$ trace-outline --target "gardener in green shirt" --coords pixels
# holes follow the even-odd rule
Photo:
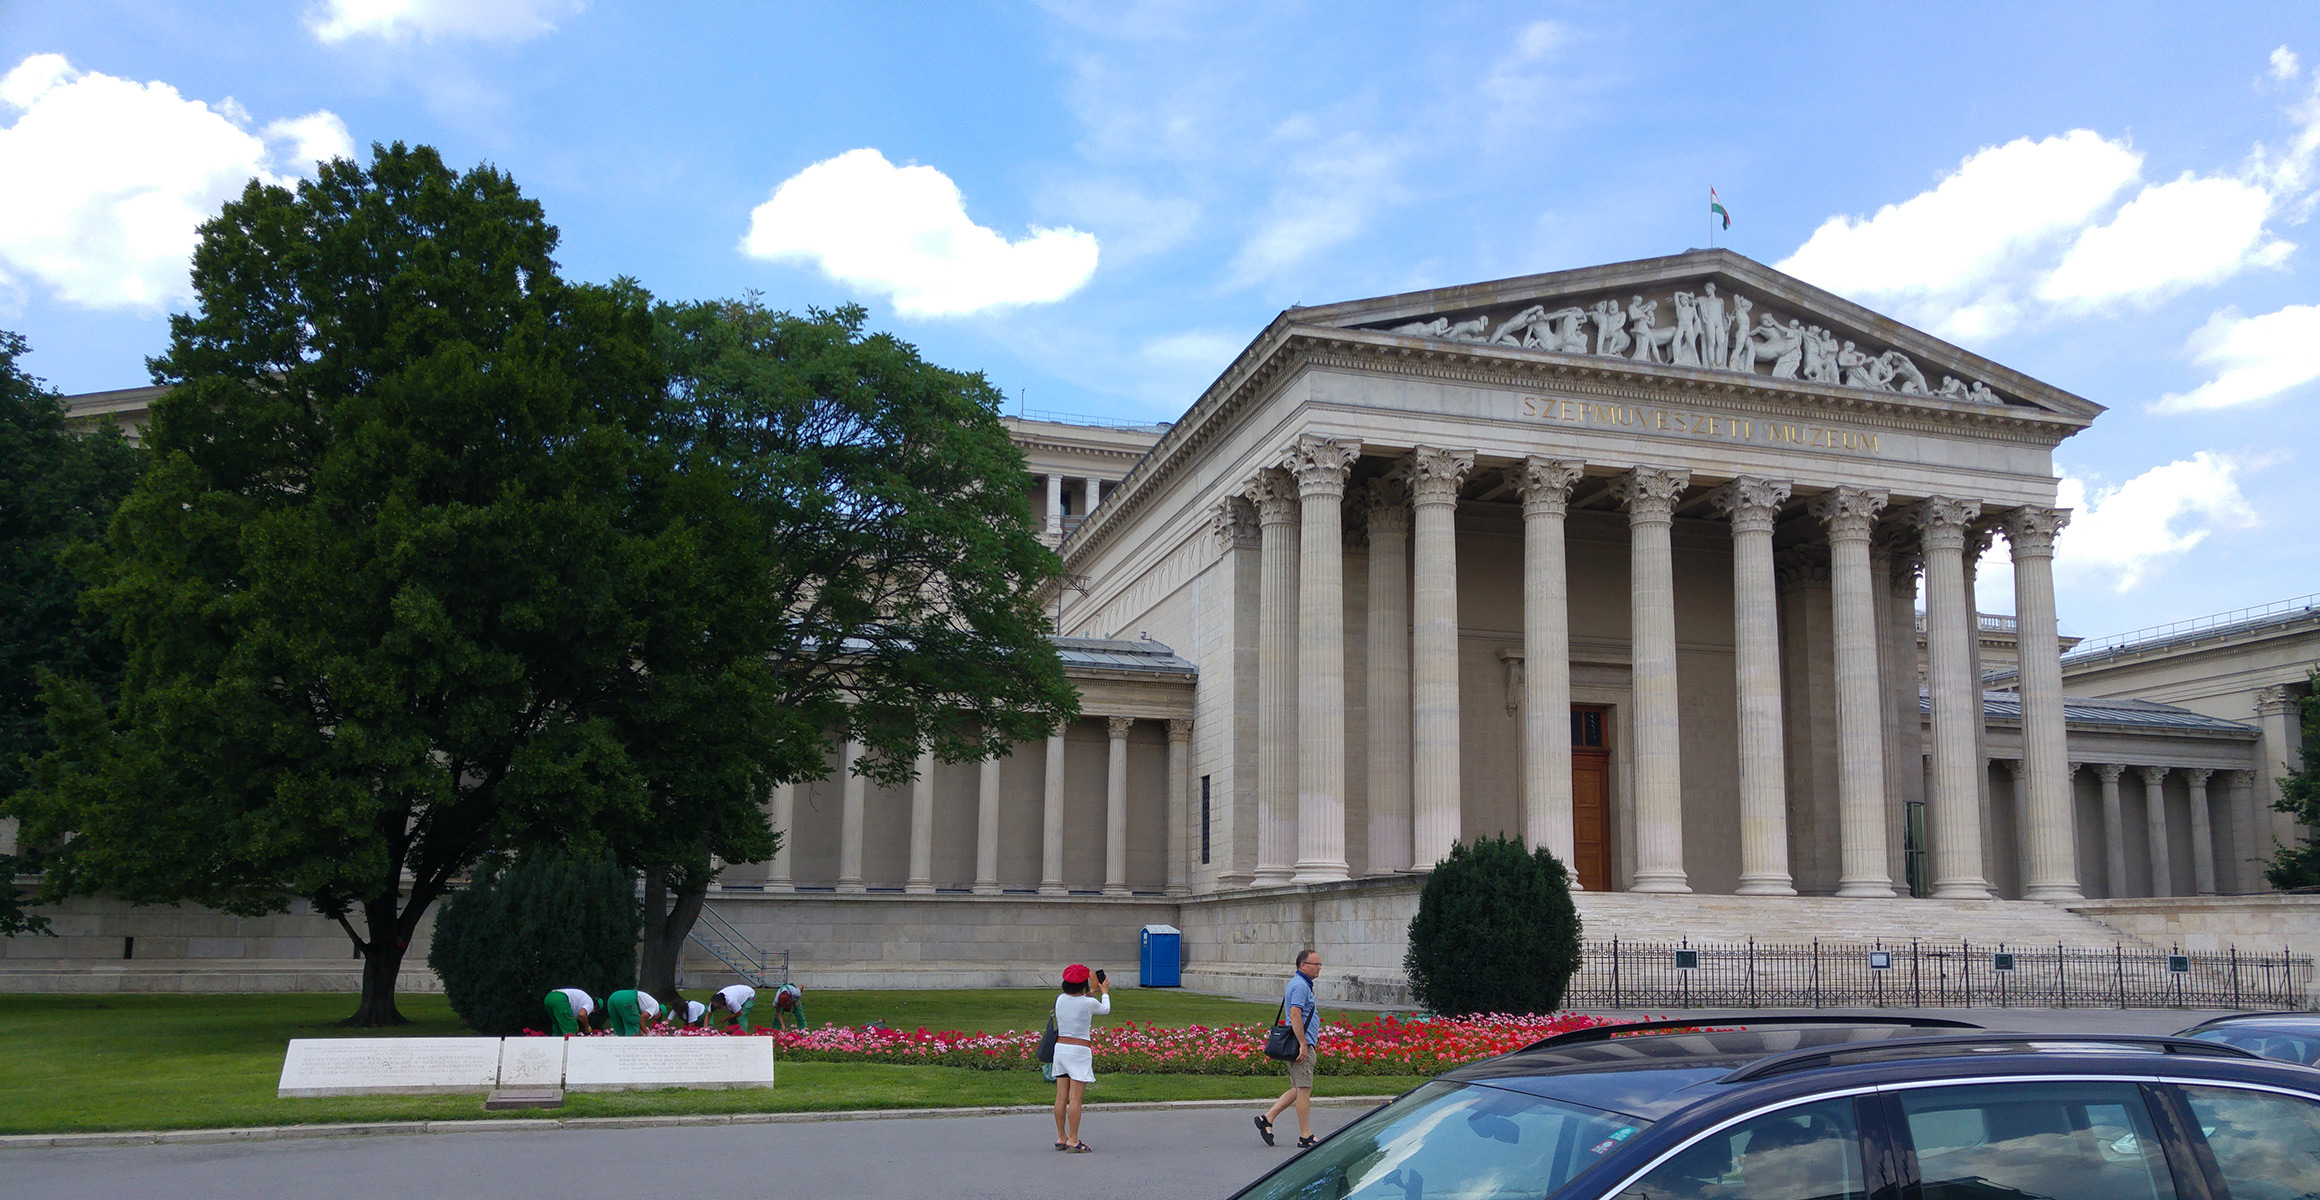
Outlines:
[[[802,998],[802,990],[797,984],[784,982],[775,991],[774,1009],[777,1031],[787,1027],[789,1020],[794,1019],[799,1031],[803,1032],[807,1027]]]
[[[550,1033],[568,1036],[579,1033],[588,1021],[596,1004],[586,992],[576,988],[561,988],[549,991],[544,998],[544,1005],[550,1019]]]
[[[744,1033],[750,1031],[750,1016],[754,1008],[755,989],[746,985],[736,984],[719,990],[712,997],[709,1007],[711,1025],[728,1018]]]
[[[650,1024],[657,1022],[663,1014],[662,1006],[648,993],[632,989],[613,992],[606,1000],[612,1030],[616,1036],[637,1036]]]

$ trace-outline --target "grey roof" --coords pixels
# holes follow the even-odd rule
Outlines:
[[[1170,647],[1147,638],[1138,640],[1056,636],[1050,639],[1066,668],[1120,670],[1190,676],[1197,676],[1198,670],[1195,664],[1176,655]]]
[[[2084,641],[2064,654],[2063,661],[2066,667],[2125,654],[2143,652],[2292,625],[2320,615],[2320,593]]]
[[[2259,731],[2251,724],[2207,716],[2180,707],[2141,699],[2065,697],[2063,704],[2065,724],[2172,729],[2257,736]],[[2018,723],[2021,718],[2020,695],[2011,691],[1983,691],[1984,719]],[[1928,691],[1919,689],[1919,712],[1926,715],[1932,710]]]

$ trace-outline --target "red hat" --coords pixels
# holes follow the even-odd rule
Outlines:
[[[1067,984],[1083,984],[1089,981],[1091,973],[1087,966],[1079,964],[1073,964],[1065,969],[1062,976],[1062,981]]]

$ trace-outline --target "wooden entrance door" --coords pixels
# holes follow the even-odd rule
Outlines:
[[[1571,710],[1573,791],[1574,859],[1572,867],[1582,888],[1591,891],[1607,891],[1611,888],[1609,787],[1610,765],[1606,734],[1608,710],[1601,706],[1573,705]]]

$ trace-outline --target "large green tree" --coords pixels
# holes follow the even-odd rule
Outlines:
[[[2310,688],[2300,707],[2302,734],[2298,768],[2280,780],[2280,795],[2273,808],[2296,817],[2303,830],[2299,841],[2293,846],[2273,841],[2274,853],[2265,871],[2267,881],[2279,889],[2320,887],[2320,669],[2310,675]]]
[[[859,772],[882,783],[908,780],[921,753],[952,762],[986,758],[1045,735],[1078,707],[1051,643],[1038,592],[1059,570],[1033,524],[1022,457],[998,418],[1001,397],[982,376],[936,368],[891,335],[865,333],[859,307],[795,317],[743,301],[665,309],[662,346],[673,392],[653,444],[673,457],[672,504],[687,514],[688,554],[669,558],[670,589],[704,608],[645,647],[617,721],[648,782],[645,817],[615,832],[625,860],[645,873],[644,987],[673,989],[677,960],[720,862],[762,860],[775,849],[761,806],[767,784],[823,777],[836,739],[863,743]],[[754,654],[740,661],[691,629],[746,636]]]
[[[101,534],[113,511],[143,468],[144,457],[109,423],[85,432],[69,428],[64,400],[21,368],[26,342],[16,333],[0,330],[0,804],[26,783],[29,763],[52,747],[40,699],[42,675],[53,672],[78,677],[101,694],[111,696],[120,674],[120,649],[102,626],[80,613],[81,583],[65,560],[70,547]],[[24,910],[12,878],[31,861],[0,854],[0,935],[43,930],[46,923]]]
[[[148,440],[156,458],[88,565],[90,600],[126,648],[118,701],[79,681],[56,683],[47,696],[57,743],[15,806],[45,857],[47,894],[96,890],[139,902],[190,901],[242,914],[279,911],[297,897],[341,921],[363,957],[363,996],[349,1024],[401,1024],[393,989],[409,943],[427,908],[486,853],[529,842],[587,842],[644,807],[645,774],[624,748],[611,713],[656,617],[652,566],[667,557],[666,506],[640,494],[664,387],[649,300],[634,288],[569,286],[551,258],[558,234],[506,175],[487,167],[457,173],[428,148],[373,147],[370,165],[333,161],[294,191],[255,182],[203,227],[192,270],[196,311],[173,318]]]

